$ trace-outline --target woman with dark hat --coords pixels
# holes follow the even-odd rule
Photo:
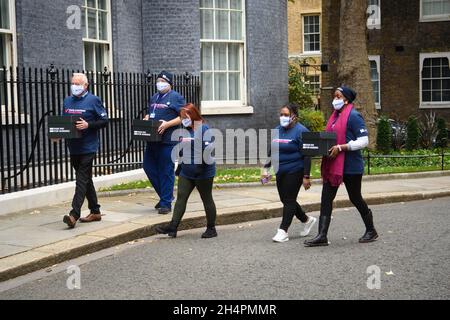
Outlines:
[[[170,213],[173,200],[173,194],[175,179],[174,169],[175,165],[171,158],[172,150],[179,141],[172,141],[171,137],[174,130],[181,125],[180,112],[181,108],[186,104],[185,99],[177,92],[172,90],[173,82],[173,74],[163,71],[157,76],[157,87],[158,93],[151,97],[148,106],[148,113],[144,120],[160,121],[160,125],[158,131],[162,136],[162,142],[149,142],[145,151],[143,164],[144,170],[160,199],[158,203],[155,207],[161,215]]]
[[[369,145],[368,132],[363,118],[354,108],[352,103],[356,98],[357,94],[351,89],[347,87],[340,87],[335,91],[333,103],[334,111],[329,120],[326,129],[329,132],[335,132],[337,137],[337,145],[331,148],[329,157],[323,157],[321,169],[323,184],[321,203],[321,208],[319,222],[319,233],[314,239],[305,241],[305,247],[325,246],[329,245],[327,235],[332,216],[333,202],[340,185],[344,183],[346,187],[350,200],[360,213],[366,228],[366,232],[359,240],[360,243],[366,243],[375,241],[378,237],[377,231],[374,226],[372,212],[368,207],[361,194],[361,184],[364,171],[364,163],[361,151]]]

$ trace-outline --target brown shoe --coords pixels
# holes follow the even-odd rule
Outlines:
[[[83,223],[99,222],[102,219],[101,214],[92,214],[92,213],[87,216],[88,217],[82,218],[81,217],[80,222]]]
[[[65,217],[64,215],[63,222],[66,223],[68,225],[69,229],[71,229],[75,228],[75,226],[77,222],[77,221],[73,216],[67,215]]]

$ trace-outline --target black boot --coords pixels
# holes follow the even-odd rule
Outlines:
[[[203,233],[202,238],[205,239],[213,238],[218,236],[217,232],[215,227],[207,227],[207,229],[205,233]]]
[[[320,215],[319,222],[319,234],[313,239],[304,241],[304,245],[307,247],[327,246],[329,245],[327,237],[328,229],[331,221],[331,217],[321,216]]]
[[[155,229],[158,234],[166,234],[170,237],[175,238],[177,237],[177,226],[175,223],[171,222],[172,223],[162,226],[157,226]]]
[[[359,240],[360,243],[367,243],[375,241],[379,236],[374,226],[373,219],[372,211],[370,210],[369,209],[369,213],[361,216],[363,220],[366,227],[366,231],[365,233]]]

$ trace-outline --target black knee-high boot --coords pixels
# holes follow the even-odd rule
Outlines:
[[[373,222],[373,215],[371,210],[368,211],[370,212],[364,215],[362,213],[361,216],[366,227],[366,231],[365,233],[359,240],[360,243],[366,243],[375,241],[378,237],[378,235]]]
[[[314,239],[305,241],[304,243],[306,247],[327,246],[328,246],[328,242],[327,235],[329,227],[331,220],[331,216],[320,216],[319,219],[319,233]]]

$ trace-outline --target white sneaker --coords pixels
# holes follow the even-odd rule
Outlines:
[[[315,224],[317,222],[317,218],[313,217],[309,217],[309,220],[305,223],[303,225],[303,229],[300,234],[302,238],[308,236],[312,228]]]
[[[279,242],[280,243],[289,241],[288,233],[281,229],[279,229],[277,233],[273,239],[271,239],[275,242]]]

